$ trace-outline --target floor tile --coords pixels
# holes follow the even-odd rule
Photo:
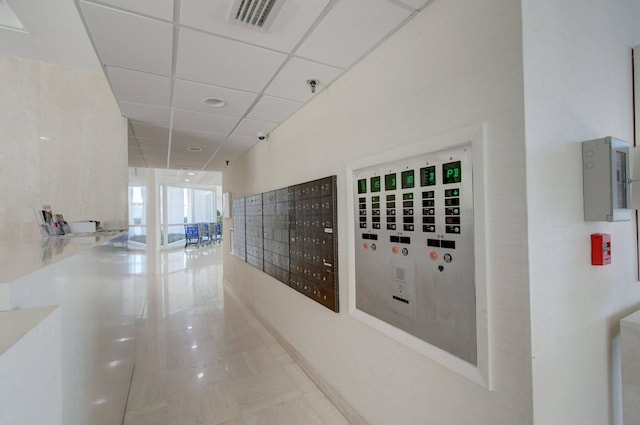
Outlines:
[[[263,326],[236,297],[227,293],[222,282],[222,246],[210,246],[161,253],[157,270],[147,277],[147,298],[135,345],[135,367],[125,417],[124,425],[341,425],[348,422]]]
[[[278,403],[287,399],[300,395],[301,392],[283,369],[277,368],[240,380],[229,382],[229,389],[238,403],[242,411],[254,410]]]
[[[242,418],[246,425],[279,425],[288,423],[302,425],[323,425],[321,420],[307,405],[302,397],[296,397],[268,407],[255,411],[243,413]]]

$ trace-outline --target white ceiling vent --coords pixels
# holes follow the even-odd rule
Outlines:
[[[284,0],[234,0],[229,18],[229,22],[234,22],[257,28],[266,29],[273,20]]]

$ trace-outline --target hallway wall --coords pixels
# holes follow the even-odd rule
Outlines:
[[[527,174],[532,313],[532,344],[535,422],[541,424],[555,423],[582,425],[621,424],[619,320],[640,306],[640,284],[637,280],[636,226],[634,222],[584,222],[581,141],[610,136],[633,142],[633,122],[631,48],[640,44],[640,3],[636,0],[609,1],[553,0],[523,0]],[[599,232],[612,234],[612,264],[604,267],[592,266],[590,260],[590,234]]]
[[[18,236],[40,236],[32,208],[40,209],[43,204],[51,204],[54,213],[63,213],[67,221],[95,219],[112,228],[125,228],[127,224],[127,144],[126,121],[122,116],[104,75],[10,56],[0,56],[0,182],[0,240],[9,240]],[[51,140],[41,140],[40,136],[47,136]]]
[[[226,253],[224,274],[226,278],[252,305],[371,425],[432,423],[443,425],[532,424],[528,265],[526,214],[522,51],[520,3],[509,0],[461,0],[435,1],[382,45],[272,133],[268,141],[260,143],[223,173],[223,191],[232,191],[234,198],[263,192],[334,174],[338,176],[338,231],[341,313],[335,314]],[[349,316],[347,264],[353,260],[347,246],[347,221],[346,198],[352,194],[345,182],[347,162],[481,123],[486,123],[486,144],[489,294],[492,326],[493,391],[488,391]],[[225,230],[232,226],[232,220],[225,220]]]

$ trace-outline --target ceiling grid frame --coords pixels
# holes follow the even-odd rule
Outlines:
[[[318,93],[393,34],[417,13],[429,5],[432,0],[377,0],[379,4],[396,11],[395,20],[381,25],[375,21],[365,22],[369,29],[382,25],[386,28],[383,33],[374,32],[366,41],[367,48],[351,52],[346,66],[322,59],[310,54],[301,55],[301,49],[327,17],[343,0],[282,0],[267,26],[267,31],[252,28],[240,29],[244,24],[233,23],[233,29],[217,26],[215,31],[202,29],[206,24],[229,19],[228,13],[223,16],[199,14],[198,21],[184,22],[184,11],[188,10],[192,17],[206,8],[221,11],[226,3],[230,10],[232,0],[221,1],[212,6],[201,0],[158,0],[157,4],[164,10],[154,14],[155,3],[145,0],[126,2],[122,0],[74,0],[78,12],[117,101],[131,113],[123,115],[130,120],[130,144],[142,155],[143,161],[136,157],[137,166],[148,166],[147,158],[155,146],[166,146],[166,168],[205,171],[221,171],[228,161],[232,161],[258,142],[255,136],[249,138],[247,129],[262,126],[268,134],[313,97],[306,83],[308,79],[319,79]],[[206,44],[213,37],[220,43],[238,43],[262,51],[283,55],[283,59],[260,87],[244,88],[235,83],[233,87],[217,83],[215,79],[205,82],[185,77],[180,71],[182,58],[180,53],[183,30],[202,34],[201,41]],[[108,35],[94,33],[94,24],[85,16],[92,7],[101,7],[118,13],[172,25],[171,67],[170,74],[139,69],[140,63],[133,61],[125,66],[104,61],[101,54],[115,38]],[[154,77],[170,77],[169,110],[168,139],[155,145],[145,139],[143,144],[136,127],[159,125],[161,117],[147,122],[148,117],[161,112],[156,105],[141,103],[134,107],[135,99],[119,99],[117,93],[133,93],[126,88],[127,71],[132,76],[139,71]],[[176,97],[181,96],[180,114],[189,113],[206,120],[207,115],[225,116],[225,108],[212,109],[208,112],[195,102],[205,100],[208,92],[222,92],[231,90],[256,96],[240,115],[239,106],[227,117],[237,119],[231,131],[211,132],[208,137],[203,131],[192,132],[180,130],[181,143],[176,143]],[[283,31],[292,24],[283,20],[299,16],[306,18],[303,36],[297,36],[292,48],[284,51],[276,46],[286,45],[276,36],[271,37],[274,31]],[[174,155],[179,146],[184,145],[184,140],[192,140],[194,147],[213,145],[214,151],[210,156],[197,159],[198,155],[188,164],[177,159],[183,155]],[[181,92],[190,83],[203,86],[203,98],[198,101],[193,93],[186,99]],[[250,73],[260,66],[247,62],[238,64],[238,75],[245,71]],[[120,75],[119,88],[109,78],[109,67]],[[173,6],[173,20],[166,20],[169,1]],[[368,18],[357,16],[355,20],[381,19],[372,12]],[[300,75],[308,73],[319,74],[322,67],[327,67],[324,78],[317,75]],[[230,53],[214,60],[237,60]],[[305,65],[289,69],[297,61],[304,61]],[[121,43],[116,47],[125,51],[131,47]],[[292,81],[290,85],[283,77],[285,70]],[[280,90],[274,82],[281,76]],[[341,49],[353,49],[341,42]],[[317,11],[304,13],[305,9],[313,10],[314,6]],[[364,3],[368,0],[349,0]],[[215,75],[216,69],[210,68]]]

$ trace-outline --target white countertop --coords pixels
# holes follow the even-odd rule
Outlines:
[[[22,239],[0,242],[0,284],[12,281],[48,265],[69,257],[88,248],[112,239],[122,234],[120,230],[90,234],[74,234],[44,238]]]
[[[8,311],[0,312],[0,367],[3,380],[0,386],[0,412],[21,415],[36,406],[56,413],[48,423],[110,425],[121,424],[133,371],[135,338],[145,299],[146,280],[132,275],[131,270],[146,267],[146,253],[131,254],[127,248],[127,232],[115,232],[110,234],[67,236],[0,244],[0,299],[3,287],[9,303]],[[10,421],[6,423],[28,423],[23,421]]]
[[[621,326],[636,326],[640,325],[640,310],[637,311],[625,317],[621,320]]]
[[[58,308],[57,304],[52,306],[48,306],[24,309],[19,309],[8,311],[0,312],[0,355],[13,345],[54,311]]]

